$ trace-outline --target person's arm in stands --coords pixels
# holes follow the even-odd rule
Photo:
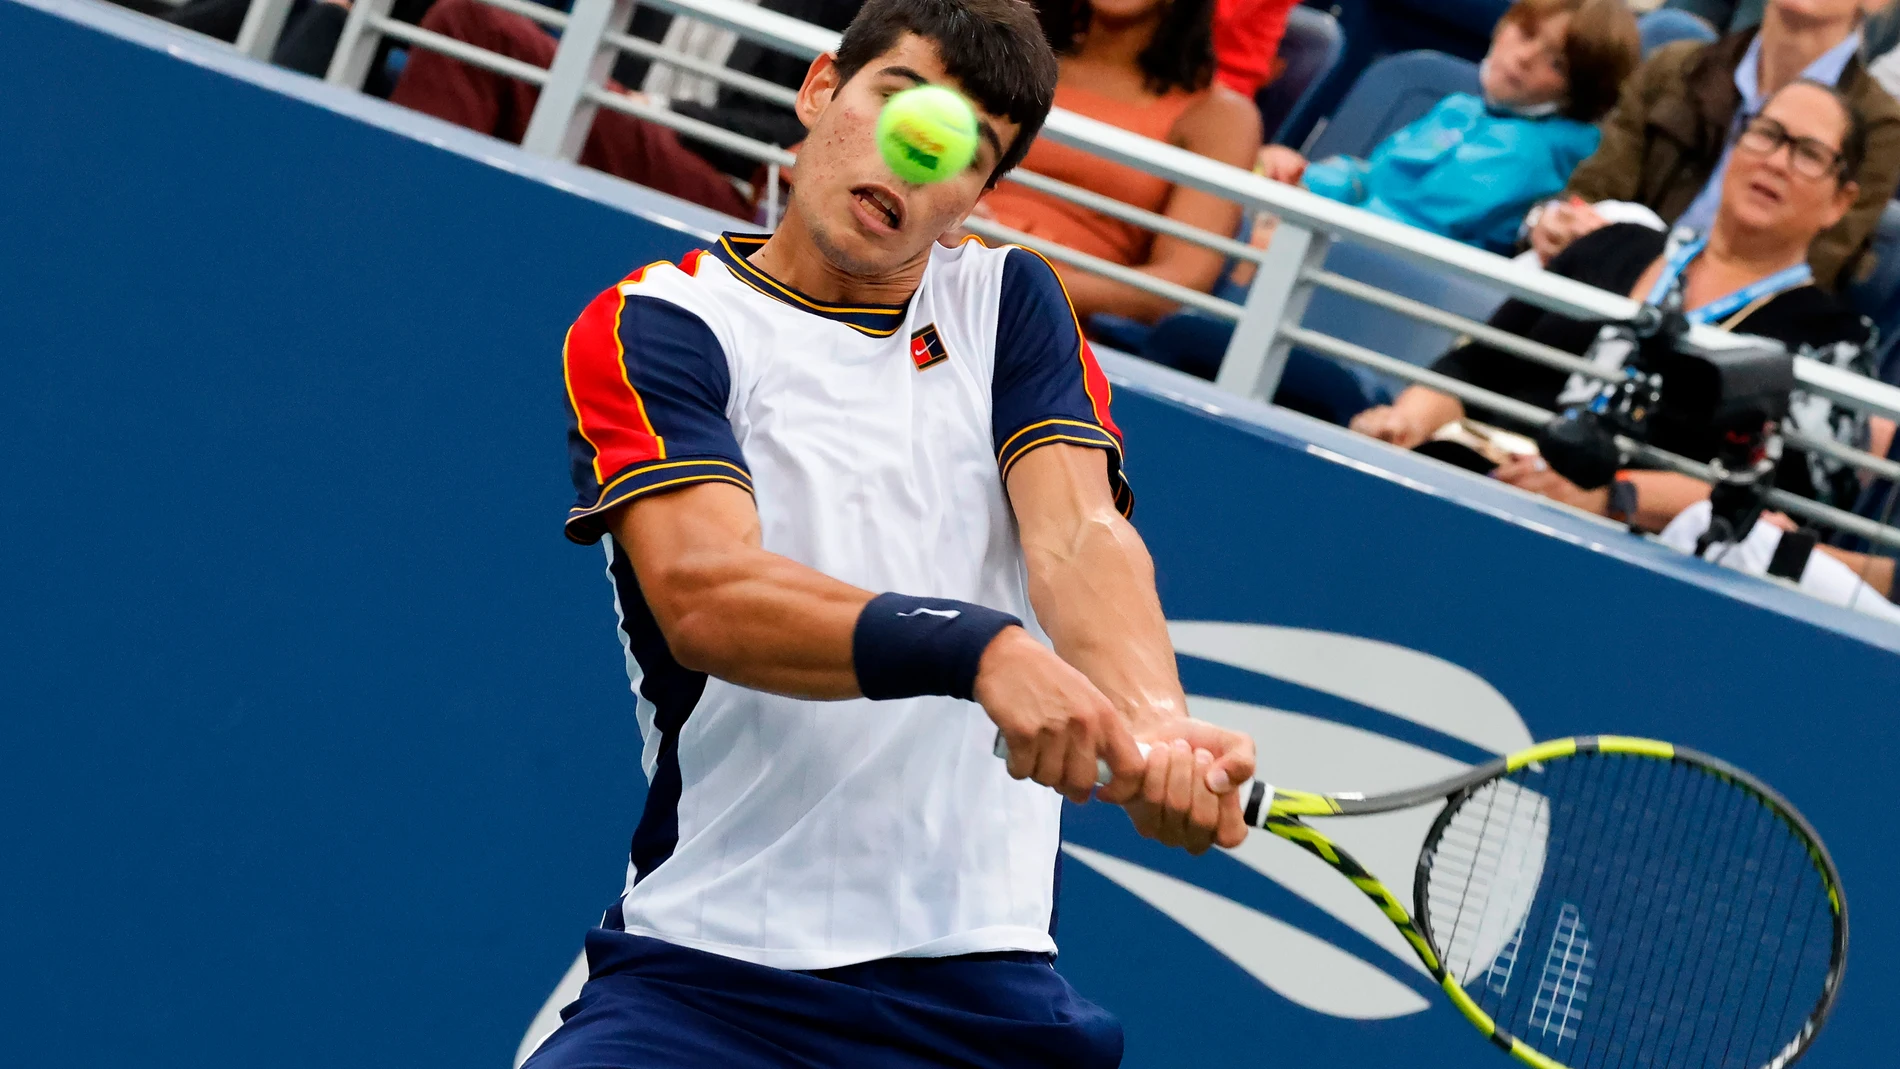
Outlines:
[[[1391,405],[1372,407],[1352,419],[1350,429],[1408,450],[1427,441],[1437,429],[1465,415],[1463,403],[1453,395],[1415,384],[1406,388]],[[1521,359],[1465,337],[1432,365],[1432,370],[1463,382],[1494,389],[1500,376],[1507,375]],[[1529,334],[1542,312],[1526,302],[1511,300],[1502,305],[1490,319],[1490,325],[1520,337]]]
[[[1634,515],[1615,517],[1641,530],[1659,533],[1687,507],[1710,497],[1710,485],[1692,477],[1675,472],[1631,470],[1620,473],[1618,478],[1634,485],[1637,492],[1637,506]],[[1586,490],[1553,471],[1541,456],[1515,458],[1493,471],[1494,477],[1517,487],[1598,515],[1609,515],[1611,495],[1608,487]]]
[[[1889,114],[1884,121],[1869,122],[1865,161],[1854,178],[1860,188],[1854,205],[1840,223],[1820,235],[1810,247],[1810,260],[1819,286],[1833,288],[1843,284],[1840,274],[1873,233],[1886,206],[1894,197],[1896,185],[1900,183],[1900,116]]]
[[[1846,564],[1862,581],[1889,600],[1893,600],[1896,563],[1894,558],[1858,553],[1818,543],[1815,549]]]
[[[1206,99],[1187,110],[1176,123],[1174,140],[1179,147],[1242,169],[1251,168],[1261,142],[1259,112],[1249,100],[1218,84]],[[1079,270],[1063,275],[1075,312],[1085,320],[1093,313],[1112,313],[1149,323],[1179,308],[1175,301]],[[1224,262],[1222,254],[1191,242],[1165,235],[1155,235],[1149,261],[1134,268],[1147,276],[1206,292],[1218,281]],[[1162,212],[1170,218],[1220,235],[1233,235],[1240,217],[1240,206],[1219,196],[1182,186],[1175,186]]]

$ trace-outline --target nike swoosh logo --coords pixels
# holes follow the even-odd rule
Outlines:
[[[939,610],[920,607],[909,612],[895,614],[901,618],[915,617],[921,614],[926,614],[947,619],[957,619],[961,614],[959,610]]]

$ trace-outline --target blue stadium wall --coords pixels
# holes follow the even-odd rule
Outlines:
[[[618,884],[642,790],[635,727],[599,554],[564,542],[565,474],[557,362],[561,331],[590,296],[638,263],[677,256],[720,225],[703,212],[240,59],[215,46],[79,0],[0,0],[0,723],[0,1063],[25,1066],[503,1067]],[[1892,777],[1900,639],[1891,629],[1692,562],[1471,479],[1129,361],[1110,361],[1131,471],[1196,710],[1259,730],[1268,775],[1331,789],[1399,783],[1539,737],[1598,730],[1663,736],[1723,755],[1782,787],[1828,836],[1855,907],[1852,962],[1841,1007],[1809,1065],[1885,1064],[1900,981]],[[1132,1067],[1232,1062],[1365,1068],[1501,1064],[1393,947],[1367,905],[1272,842],[1196,861],[1139,843],[1115,811],[1070,810],[1059,966],[1127,1022]],[[1363,849],[1404,858],[1403,828]]]

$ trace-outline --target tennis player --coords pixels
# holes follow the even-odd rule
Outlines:
[[[593,301],[570,330],[564,353],[576,504],[566,523],[572,540],[605,543],[651,785],[632,844],[627,889],[586,942],[591,978],[530,1064],[535,1069],[622,1066],[1116,1066],[1122,1053],[1120,1026],[1052,970],[1061,797],[1088,800],[1101,758],[1115,773],[1098,798],[1126,806],[1141,834],[1197,852],[1244,836],[1235,787],[1254,772],[1250,740],[1188,718],[1146,550],[1124,516],[1132,505],[1106,383],[1050,264],[1025,249],[937,243],[1024,154],[1051,107],[1057,66],[1030,7],[1015,0],[869,0],[836,51],[813,62],[796,103],[808,131],[785,221],[770,238],[726,236],[713,249],[640,269]],[[956,87],[977,103],[983,143],[968,172],[929,186],[903,183],[881,162],[873,132],[884,99],[920,82]],[[1011,746],[1008,765],[991,755],[999,728]]]

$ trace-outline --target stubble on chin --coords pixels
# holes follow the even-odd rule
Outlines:
[[[854,255],[833,238],[830,228],[821,222],[807,227],[813,244],[833,268],[846,275],[857,278],[876,278],[882,273],[880,265]]]

